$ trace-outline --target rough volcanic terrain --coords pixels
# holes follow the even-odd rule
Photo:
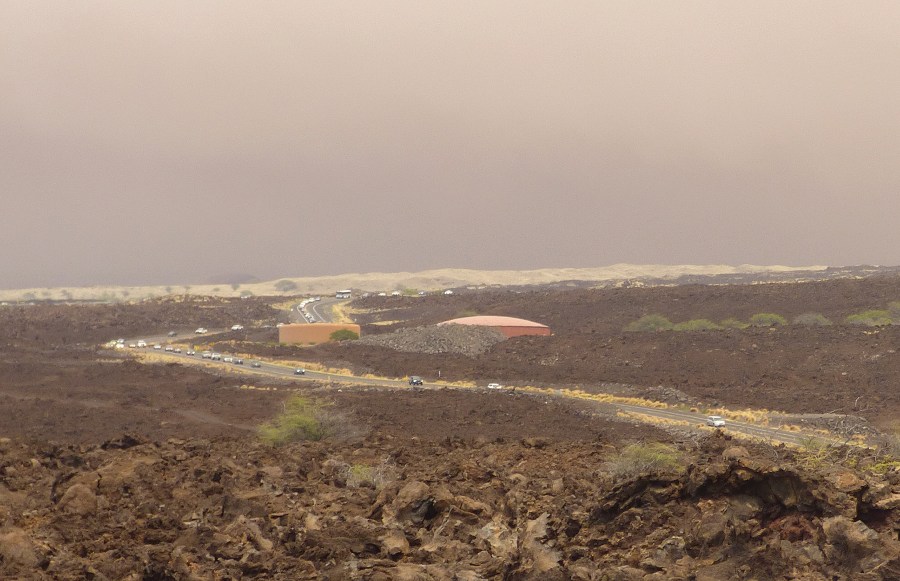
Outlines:
[[[519,316],[549,324],[557,334],[548,338],[519,338],[498,343],[481,354],[426,353],[349,343],[309,348],[271,345],[272,326],[285,317],[266,300],[161,300],[119,305],[41,305],[0,308],[0,579],[191,580],[209,579],[522,580],[802,579],[839,581],[900,579],[900,466],[891,449],[792,449],[742,442],[716,432],[668,431],[607,415],[587,404],[504,391],[393,390],[271,379],[236,370],[222,375],[177,364],[144,364],[100,344],[115,338],[188,333],[192,344],[215,342],[259,355],[320,362],[393,375],[419,374],[561,385],[615,381],[736,404],[755,404],[817,411],[844,404],[881,419],[896,411],[894,327],[877,329],[853,327],[750,329],[715,332],[627,334],[621,328],[644,313],[661,313],[673,319],[747,317],[756,312],[779,312],[787,317],[814,310],[834,319],[895,300],[896,279],[785,285],[465,294],[397,300],[374,298],[355,304],[370,320],[401,321],[386,330],[421,327],[468,311]],[[347,430],[322,440],[269,445],[258,438],[257,427],[284,411],[288,396],[308,397],[343,415]],[[226,328],[242,322],[247,331],[194,338],[193,327]]]

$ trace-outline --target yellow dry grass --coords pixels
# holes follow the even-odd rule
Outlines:
[[[629,419],[634,419],[646,423],[671,426],[694,426],[694,423],[684,420],[678,420],[667,418],[662,418],[658,417],[631,411],[624,411],[618,410],[616,414],[619,417]]]

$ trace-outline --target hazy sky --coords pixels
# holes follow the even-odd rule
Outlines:
[[[203,282],[222,273],[246,273],[267,278],[450,267],[496,269],[595,266],[617,263],[900,264],[900,2],[797,1],[607,1],[305,2],[11,0],[0,5],[0,287]]]

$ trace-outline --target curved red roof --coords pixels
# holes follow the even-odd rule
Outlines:
[[[530,327],[547,328],[547,326],[536,322],[518,318],[502,316],[472,316],[449,320],[438,324],[456,324],[473,325],[493,327]]]

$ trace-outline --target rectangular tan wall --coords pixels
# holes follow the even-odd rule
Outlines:
[[[285,325],[279,328],[279,342],[293,344],[315,344],[329,342],[331,334],[336,331],[346,329],[354,332],[360,335],[360,326],[355,324],[338,324],[317,323],[313,324],[295,324]]]
[[[519,336],[533,335],[542,336],[548,336],[552,335],[551,329],[544,327],[495,327],[498,329],[509,338]]]

